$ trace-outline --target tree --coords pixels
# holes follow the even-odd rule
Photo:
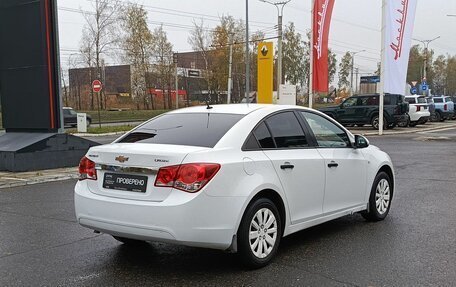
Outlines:
[[[227,89],[228,75],[229,51],[229,47],[230,37],[232,37],[233,43],[233,59],[232,74],[233,83],[232,98],[233,102],[238,102],[243,97],[244,91],[245,76],[244,69],[245,61],[244,46],[245,25],[241,20],[237,21],[231,16],[222,16],[220,19],[220,24],[216,26],[211,35],[211,46],[215,48],[211,52],[211,61],[210,65],[211,75],[211,79],[209,89],[211,93],[218,95],[220,91],[224,91]]]
[[[331,84],[334,80],[335,75],[337,71],[337,60],[336,55],[330,48],[328,51],[328,83]]]
[[[294,85],[303,85],[305,81],[305,60],[305,44],[300,33],[296,32],[295,25],[291,21],[284,31],[283,48],[283,74],[285,81],[290,83]]]
[[[167,87],[168,93],[167,95],[168,107],[170,109],[172,105],[171,94],[171,86],[173,71],[173,46],[168,40],[166,32],[164,30],[162,24],[158,27],[154,29],[153,36],[154,39],[153,52],[155,60],[155,71],[158,78],[161,89],[163,92],[163,108],[166,109],[165,91],[165,87]]]
[[[340,63],[339,66],[339,73],[338,71],[339,78],[338,85],[339,89],[343,89],[344,88],[346,89],[350,87],[350,82],[349,78],[351,71],[352,58],[352,54],[350,52],[346,52],[342,58]]]
[[[102,79],[102,63],[103,55],[109,52],[109,51],[118,41],[118,34],[116,29],[118,21],[118,13],[121,9],[121,2],[118,0],[94,0],[92,5],[94,9],[94,13],[84,13],[86,23],[83,29],[83,38],[81,48],[81,52],[86,54],[85,58],[90,62],[89,68],[94,67],[96,75],[91,75],[91,80],[95,78]],[[98,102],[99,108],[103,108],[103,104],[104,90],[102,91],[103,96],[98,98]],[[93,94],[92,96],[92,109],[93,107]]]
[[[456,94],[456,56],[448,56],[447,60],[446,77],[447,81],[446,82],[446,94],[455,96]]]
[[[129,4],[122,18],[122,26],[125,32],[122,42],[122,47],[125,53],[126,60],[131,64],[132,72],[131,81],[132,79],[132,96],[139,109],[139,103],[142,102],[145,109],[149,109],[150,107],[155,110],[154,100],[152,94],[149,93],[149,98],[147,98],[147,91],[149,87],[147,80],[147,76],[150,70],[153,44],[154,43],[152,34],[147,24],[147,12],[143,7],[136,4]]]
[[[447,60],[445,56],[441,55],[439,55],[433,63],[432,68],[433,72],[433,78],[432,87],[433,93],[438,94],[444,94],[446,90],[447,80]]]

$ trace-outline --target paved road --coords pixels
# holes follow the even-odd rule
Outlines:
[[[245,271],[239,266],[235,255],[216,251],[154,243],[138,248],[130,248],[123,246],[107,235],[96,235],[75,223],[72,190],[75,181],[63,182],[0,190],[0,286],[57,286],[124,286],[165,285],[188,286],[198,285],[221,286],[450,286],[456,285],[456,182],[455,175],[456,155],[455,151],[456,129],[439,132],[387,137],[370,137],[371,142],[389,152],[396,166],[397,188],[390,215],[385,221],[378,223],[367,223],[358,215],[347,216],[287,237],[283,241],[276,260],[269,267],[254,271]]]

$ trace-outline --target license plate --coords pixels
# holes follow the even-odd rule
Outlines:
[[[146,176],[130,175],[122,174],[108,173],[104,173],[103,188],[110,189],[126,191],[145,193],[146,191],[148,177]]]

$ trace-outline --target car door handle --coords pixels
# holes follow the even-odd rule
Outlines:
[[[338,167],[338,163],[334,162],[331,162],[327,165],[329,168]]]
[[[284,170],[287,169],[293,169],[294,167],[294,165],[290,164],[284,164],[279,167]]]

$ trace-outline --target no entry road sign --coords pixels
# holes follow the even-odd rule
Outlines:
[[[101,91],[103,87],[102,88],[102,84],[101,81],[97,80],[94,80],[92,84],[93,93],[94,92],[96,92],[97,93]]]

